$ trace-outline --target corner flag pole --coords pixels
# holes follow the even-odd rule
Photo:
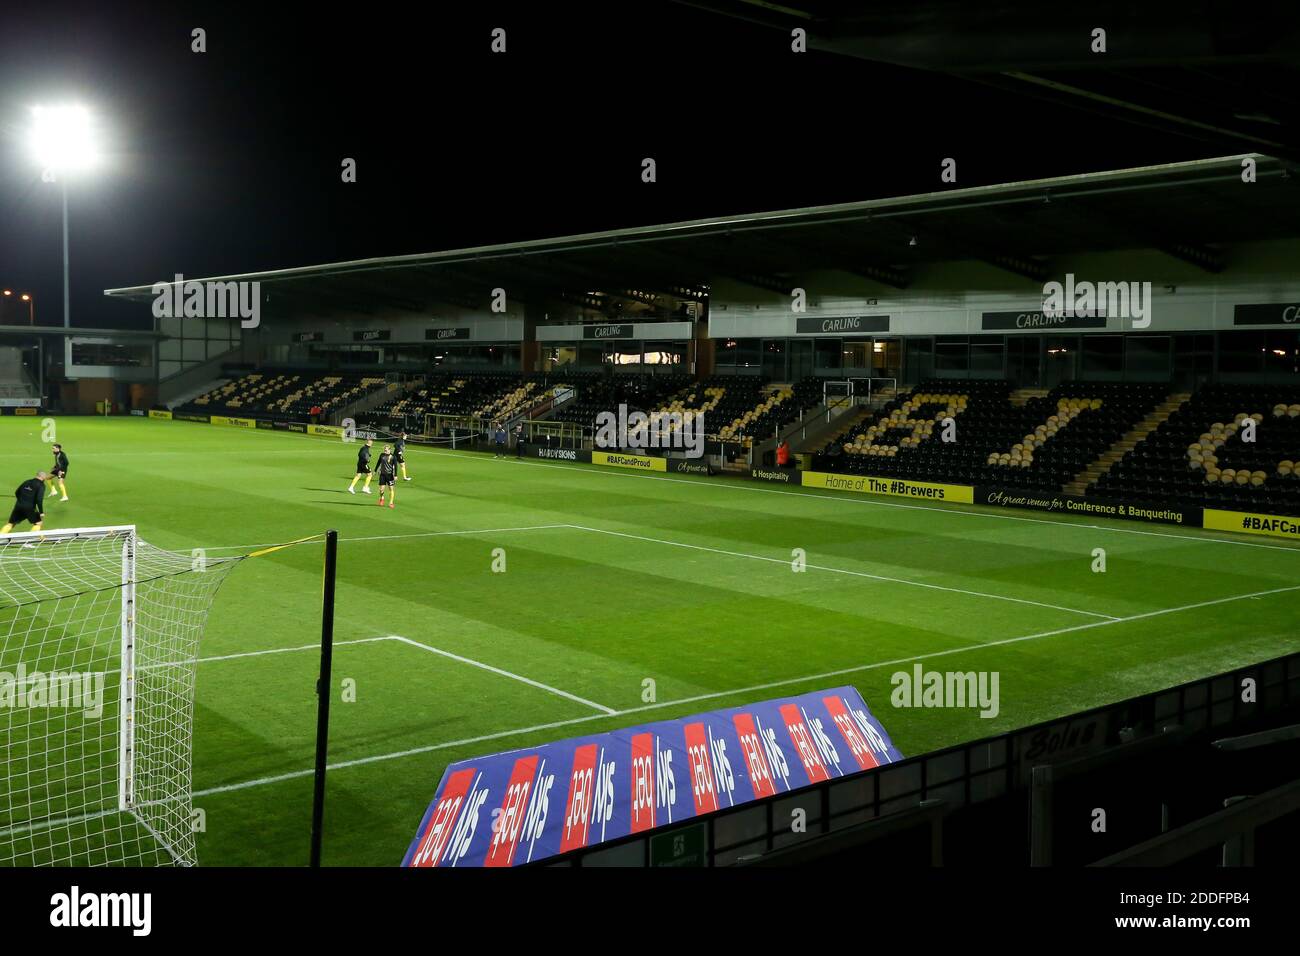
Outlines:
[[[332,691],[331,672],[332,662],[336,567],[338,532],[332,529],[326,532],[324,566],[320,669],[316,689],[318,697],[318,711],[311,838],[310,867],[320,867],[328,744],[329,707]]]

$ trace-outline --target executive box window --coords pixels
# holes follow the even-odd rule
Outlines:
[[[543,371],[549,371],[556,368],[575,365],[577,361],[577,345],[546,347],[543,352]]]
[[[966,336],[942,336],[935,339],[934,352],[934,372],[942,377],[951,376],[955,373],[967,373],[970,368],[970,346]]]
[[[762,340],[758,339],[725,339],[718,342],[715,354],[715,363],[718,368],[756,368],[760,365]]]
[[[871,350],[871,366],[872,375],[878,377],[897,378],[901,370],[901,347],[898,339],[873,339]]]
[[[1173,336],[1173,382],[1181,388],[1189,390],[1210,379],[1214,371],[1215,349],[1215,333],[1193,333]]]
[[[771,379],[778,380],[785,378],[786,368],[785,360],[786,352],[784,340],[773,339],[769,340],[763,340],[761,349],[762,371],[763,375]]]
[[[1006,353],[1005,341],[999,336],[990,340],[982,339],[972,339],[970,346],[970,370],[972,378],[1003,378]]]
[[[1014,335],[1006,337],[1005,345],[1007,376],[1014,382],[1023,387],[1038,387],[1041,381],[1043,337],[1036,335]]]
[[[638,365],[642,364],[641,342],[608,342],[602,363],[617,366]]]
[[[1101,380],[1122,378],[1124,366],[1124,337],[1119,335],[1084,335],[1082,345],[1082,373],[1084,378]]]
[[[843,341],[839,339],[816,338],[813,343],[814,351],[814,367],[816,371],[838,371],[844,366]]]
[[[873,368],[873,344],[871,338],[847,338],[842,341],[842,350],[843,368],[849,372],[857,373],[860,370],[869,370]],[[858,377],[855,373],[852,377]]]
[[[1219,369],[1221,373],[1236,374],[1257,373],[1261,371],[1263,366],[1263,357],[1268,347],[1268,332],[1250,330],[1226,332],[1221,334],[1219,344]]]
[[[1171,338],[1165,334],[1156,336],[1125,336],[1125,357],[1124,366],[1126,379],[1140,381],[1165,381],[1169,379],[1172,367]]]
[[[935,367],[933,339],[925,338],[910,338],[904,340],[905,346],[905,377],[907,382],[913,384],[934,376]]]
[[[518,369],[520,360],[520,345],[480,345],[456,348],[448,347],[440,353],[435,351],[432,363],[435,366],[475,368],[495,368]]]
[[[1276,374],[1293,374],[1300,370],[1300,331],[1290,330],[1267,331],[1263,355],[1263,366],[1265,373]]]
[[[688,343],[684,341],[646,341],[644,345],[644,364],[649,365],[676,366],[683,365],[687,362]]]
[[[606,363],[606,343],[601,341],[584,341],[578,344],[578,366],[582,368],[599,368]]]
[[[71,347],[73,364],[89,366],[141,367],[152,365],[153,359],[152,347],[149,343],[131,345],[94,342],[79,342],[74,340]]]

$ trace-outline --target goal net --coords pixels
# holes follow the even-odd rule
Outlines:
[[[192,802],[191,759],[196,657],[208,609],[224,577],[242,557],[212,559],[160,550],[138,539],[134,526],[26,533],[0,536],[0,830],[0,866],[189,865],[196,863]]]

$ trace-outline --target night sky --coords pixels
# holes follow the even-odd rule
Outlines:
[[[429,2],[392,13],[393,5],[129,3],[7,4],[0,13],[0,286],[36,294],[38,324],[61,324],[61,263],[58,188],[42,181],[22,142],[31,105],[76,100],[91,108],[108,133],[106,162],[94,175],[69,184],[74,325],[130,327],[146,310],[104,300],[103,288],[148,283],[181,272],[190,278],[258,270],[950,188],[938,181],[940,159],[956,157],[960,187],[1219,155],[1214,145],[1043,104],[953,77],[823,53],[791,54],[787,34],[671,2],[472,4],[455,13]],[[658,183],[640,182],[640,162],[649,155],[658,163]],[[342,158],[358,161],[358,183],[340,182]],[[507,54],[490,52],[490,31],[507,30]],[[190,31],[207,29],[207,53],[192,53]]]

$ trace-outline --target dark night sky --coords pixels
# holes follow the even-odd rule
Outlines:
[[[142,284],[179,272],[194,277],[485,243],[938,189],[941,157],[958,158],[959,187],[1216,155],[1220,149],[1080,113],[1047,111],[1034,102],[950,77],[820,53],[791,55],[788,35],[667,2],[620,0],[597,5],[476,3],[450,14],[439,4],[367,5],[50,3],[0,10],[0,285],[36,293],[41,324],[62,321],[58,188],[42,183],[20,140],[33,103],[76,99],[90,106],[111,133],[109,162],[87,181],[70,184],[73,311],[75,325],[128,325],[142,311],[103,300],[105,287]],[[496,25],[508,31],[508,54],[489,52],[489,32]],[[658,161],[658,183],[640,182],[640,160],[649,155]],[[340,182],[342,157],[358,159],[359,183]],[[207,29],[208,53],[190,52],[190,29]]]

